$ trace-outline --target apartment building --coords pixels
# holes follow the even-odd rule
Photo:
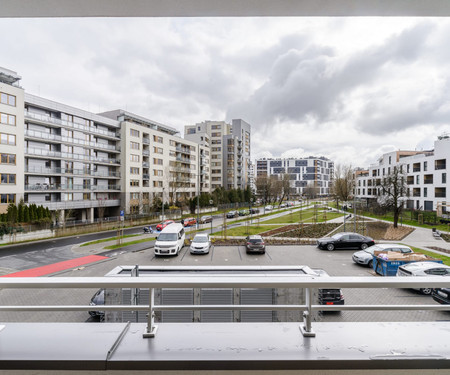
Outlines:
[[[275,176],[281,180],[285,174],[289,175],[291,190],[291,194],[300,196],[307,193],[307,189],[313,188],[318,196],[325,196],[329,195],[332,178],[333,174],[334,164],[330,159],[323,157],[315,157],[311,156],[304,158],[261,158],[256,161],[256,174],[257,178],[261,176]]]
[[[121,153],[122,162],[121,167],[121,192],[122,205],[127,213],[141,213],[149,210],[156,197],[167,203],[174,204],[178,201],[182,201],[194,196],[199,192],[199,185],[203,184],[204,189],[209,188],[208,176],[205,168],[202,164],[206,149],[195,142],[179,138],[177,129],[120,109],[103,113],[99,115],[119,121],[120,125]]]
[[[7,69],[0,68],[0,214],[6,212],[9,203],[17,203],[23,198],[24,192],[24,172],[23,168],[24,164],[24,131],[23,127],[24,107],[24,90],[18,85],[21,78],[17,73]]]
[[[364,200],[368,203],[376,201],[381,192],[378,186],[382,178],[391,174],[394,166],[401,166],[403,172],[405,176],[408,187],[408,196],[404,198],[406,207],[410,209],[416,209],[432,211],[437,210],[444,213],[450,209],[450,202],[446,197],[449,192],[448,189],[447,171],[450,161],[450,135],[441,135],[434,143],[434,149],[425,151],[395,151],[384,154],[379,158],[377,163],[370,165],[368,169],[357,171],[356,176],[356,196]]]
[[[238,188],[245,189],[249,182],[249,170],[251,147],[251,125],[240,119],[234,119],[231,124],[221,121],[206,121],[192,125],[185,126],[185,139],[194,140],[198,141],[199,137],[210,141],[210,187],[212,191],[219,187],[223,186],[227,189]]]
[[[120,122],[112,120],[83,110],[25,93],[23,130],[24,128],[24,176],[25,180],[24,197],[25,202],[41,205],[57,212],[58,220],[79,220],[91,222],[96,218],[118,215],[120,210],[121,174]]]

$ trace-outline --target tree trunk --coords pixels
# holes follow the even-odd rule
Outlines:
[[[398,209],[394,209],[394,216],[393,227],[396,228],[398,227],[398,222],[400,214],[399,210]]]

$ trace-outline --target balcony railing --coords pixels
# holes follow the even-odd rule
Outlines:
[[[30,204],[35,203],[49,209],[49,210],[68,209],[96,208],[99,207],[111,207],[120,206],[120,199],[104,199],[102,200],[84,200],[62,201],[38,201],[36,202],[30,201],[26,203]]]
[[[418,310],[436,310],[445,311],[450,310],[450,306],[433,304],[421,305],[373,305],[313,305],[312,289],[325,288],[401,288],[450,287],[450,279],[434,276],[412,278],[400,277],[385,277],[381,278],[361,277],[330,277],[324,278],[294,274],[276,274],[264,273],[262,269],[262,274],[239,272],[230,277],[229,273],[220,273],[220,266],[216,275],[193,273],[175,276],[162,272],[137,278],[91,277],[25,278],[0,278],[0,289],[24,289],[28,288],[39,289],[74,288],[142,288],[149,289],[149,304],[137,305],[102,305],[101,311],[148,311],[147,326],[142,334],[144,338],[154,337],[157,331],[154,319],[155,311],[172,311],[195,310],[199,311],[224,310],[232,310],[303,311],[303,321],[299,323],[300,332],[306,337],[314,337],[313,323],[311,318],[314,311],[359,311],[394,310],[399,311]],[[264,304],[238,305],[156,305],[154,301],[154,288],[295,288],[303,289],[305,298],[305,304],[271,305]],[[1,305],[0,311],[92,311],[92,305],[67,305],[63,306],[49,305],[10,306]]]
[[[100,129],[94,127],[90,127],[80,124],[59,119],[44,115],[40,114],[33,113],[25,110],[25,118],[37,120],[46,123],[54,124],[63,126],[88,132],[118,139],[118,137],[115,132],[108,131]]]
[[[65,190],[69,191],[76,190],[91,190],[95,191],[120,190],[122,186],[118,185],[91,185],[69,184],[41,184],[37,183],[32,185],[25,185],[25,191],[60,191]]]
[[[109,177],[116,178],[120,178],[120,172],[106,172],[87,170],[83,169],[63,168],[55,168],[33,167],[25,167],[25,173],[43,174],[48,175],[60,174],[79,175],[83,175],[108,178]]]
[[[120,159],[104,158],[80,154],[76,154],[58,151],[53,151],[44,149],[34,148],[25,148],[25,154],[41,156],[46,157],[51,157],[60,159],[79,160],[89,161],[101,163],[112,164],[120,164]]]

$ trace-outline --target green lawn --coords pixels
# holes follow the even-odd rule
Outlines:
[[[95,244],[107,242],[115,240],[117,240],[117,237],[111,237],[109,238],[101,239],[94,241],[88,242],[81,245],[80,246],[80,247],[87,246]],[[125,235],[121,238],[126,238],[138,236],[138,234],[134,234],[130,235]]]
[[[147,242],[155,240],[156,237],[152,237],[150,238],[146,238],[144,239],[127,242],[125,242],[121,244],[117,244],[109,246],[106,246],[105,249],[115,249],[131,245],[140,243]]]
[[[262,233],[263,232],[278,228],[281,227],[278,225],[253,225],[249,226],[241,226],[233,228],[227,229],[226,234],[228,236],[244,236]],[[223,236],[223,231],[218,231],[220,232],[214,232],[213,235],[216,236]]]
[[[312,208],[307,210],[301,211],[301,216],[299,211],[287,214],[280,217],[265,221],[263,222],[269,224],[292,224],[297,223],[301,220],[302,222],[309,223],[314,223],[314,211]],[[338,217],[343,216],[343,214],[334,212],[327,211],[326,215],[327,221]],[[317,214],[317,222],[324,222],[324,211],[319,211]]]

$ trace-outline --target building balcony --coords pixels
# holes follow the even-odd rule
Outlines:
[[[61,126],[65,127],[69,129],[75,129],[89,133],[97,134],[108,138],[112,138],[119,141],[119,138],[115,132],[99,129],[95,127],[91,127],[76,123],[71,122],[48,116],[40,114],[32,113],[26,110],[24,114],[26,119],[30,119],[39,124],[48,125],[46,124]]]
[[[49,210],[70,209],[96,208],[99,207],[111,207],[120,206],[120,199],[106,199],[104,200],[84,200],[62,201],[41,201],[35,202],[31,201],[26,203],[30,204],[35,203],[49,209]]]
[[[87,155],[70,153],[58,151],[53,151],[44,149],[36,148],[25,148],[25,155],[30,156],[28,155],[39,157],[51,158],[55,159],[76,160],[89,161],[98,163],[103,164],[120,164],[120,159],[104,158]]]
[[[78,191],[82,190],[95,191],[122,190],[121,189],[120,185],[90,185],[68,184],[50,184],[42,183],[44,184],[37,183],[35,184],[25,185],[24,190],[27,191]]]
[[[99,177],[108,178],[120,178],[120,171],[114,172],[104,172],[88,170],[83,169],[63,168],[52,168],[30,167],[25,167],[25,174],[46,175],[46,176],[53,175],[78,175]]]
[[[143,144],[150,144],[150,139],[148,138],[143,138],[142,140]]]

